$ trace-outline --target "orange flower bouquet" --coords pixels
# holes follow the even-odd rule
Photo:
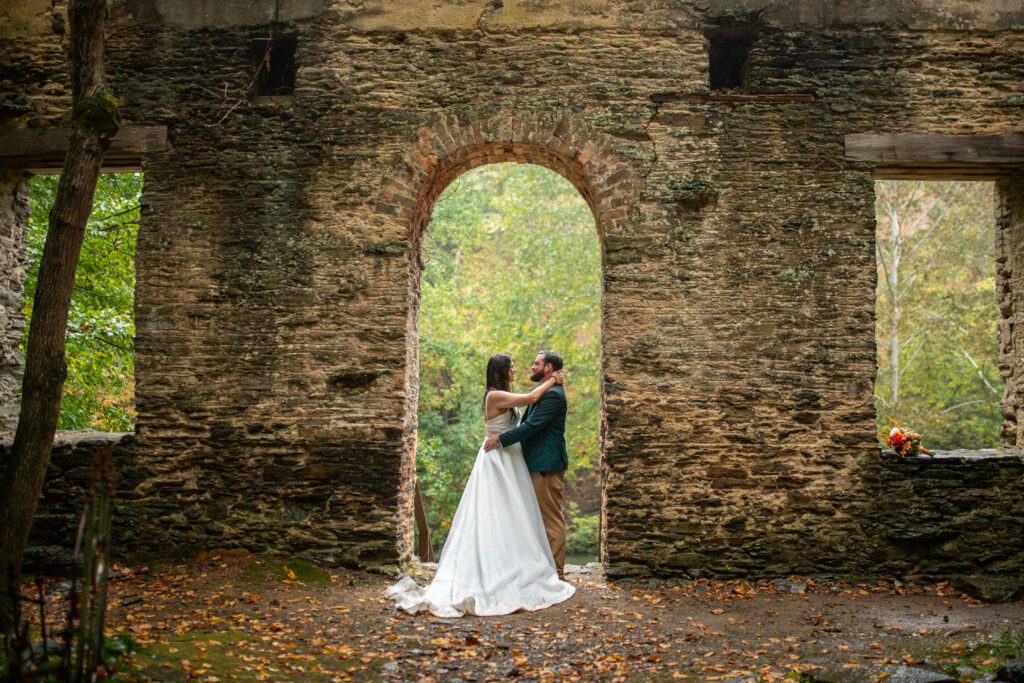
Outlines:
[[[889,433],[882,436],[888,447],[892,449],[896,454],[902,457],[906,457],[915,456],[919,454],[932,455],[931,451],[925,448],[921,444],[922,436],[919,434],[903,427],[891,417],[888,421],[893,425]]]

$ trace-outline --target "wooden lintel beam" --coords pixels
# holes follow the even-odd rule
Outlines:
[[[68,131],[61,127],[0,129],[0,166],[22,168],[34,172],[59,172],[62,168],[68,145]],[[104,155],[103,170],[124,170],[139,169],[144,154],[167,150],[167,126],[124,126],[111,138],[109,146]]]
[[[915,177],[976,177],[1004,175],[1024,166],[1024,134],[964,135],[950,135],[915,133],[895,134],[849,134],[845,136],[845,159],[852,161],[872,162],[879,165],[875,176],[896,177],[905,172]]]

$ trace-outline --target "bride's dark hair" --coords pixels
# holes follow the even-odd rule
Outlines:
[[[486,399],[489,392],[493,390],[510,391],[509,370],[514,362],[509,354],[499,353],[492,356],[487,363],[485,391],[483,397],[483,403],[486,413]]]

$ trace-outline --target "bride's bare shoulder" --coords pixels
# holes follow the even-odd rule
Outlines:
[[[506,401],[514,395],[510,392],[501,390],[491,390],[486,394],[485,405],[489,406]]]
[[[485,419],[493,419],[509,408],[509,400],[512,395],[510,392],[499,390],[492,390],[487,393],[485,400]]]

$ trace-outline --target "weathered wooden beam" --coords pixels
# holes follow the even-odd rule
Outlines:
[[[876,178],[930,178],[940,179],[998,177],[1024,165],[1024,134],[974,135],[948,135],[917,133],[895,134],[849,134],[845,136],[845,159],[877,163]]]
[[[68,146],[68,132],[62,127],[0,129],[0,166],[21,168],[36,173],[61,171]],[[126,126],[119,129],[117,133],[110,141],[110,145],[104,155],[103,170],[139,170],[143,154],[165,151],[167,147],[167,126]]]

